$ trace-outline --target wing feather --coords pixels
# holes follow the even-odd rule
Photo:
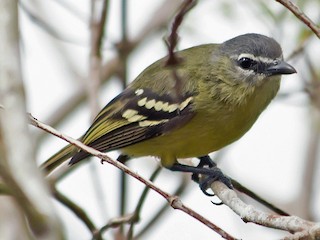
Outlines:
[[[184,125],[193,117],[194,113],[192,110],[192,97],[186,95],[179,101],[167,95],[163,95],[159,96],[147,89],[143,89],[133,90],[127,89],[107,105],[98,115],[82,139],[83,143],[100,151],[104,152],[118,149],[165,134]],[[89,156],[86,152],[80,151],[71,159],[70,164],[73,164]]]

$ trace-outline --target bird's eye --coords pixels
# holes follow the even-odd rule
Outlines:
[[[249,69],[253,68],[256,64],[257,63],[256,61],[251,59],[247,57],[243,57],[239,59],[238,62],[241,67],[241,68],[245,69]]]

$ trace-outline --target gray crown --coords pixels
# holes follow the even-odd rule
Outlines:
[[[222,43],[220,49],[222,54],[230,56],[235,55],[239,55],[243,53],[247,53],[256,56],[268,58],[273,59],[277,59],[282,58],[282,50],[279,44],[273,39],[263,35],[251,33],[238,36]]]

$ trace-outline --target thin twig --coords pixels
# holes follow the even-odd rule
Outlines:
[[[107,16],[109,1],[107,0],[103,0],[102,6],[98,7],[98,0],[91,0],[91,9],[90,28],[91,34],[89,62],[89,75],[87,79],[87,84],[88,88],[87,94],[90,106],[91,120],[96,116],[100,108],[98,101],[99,92],[99,88],[101,83],[101,75],[102,55],[101,51],[103,42]],[[93,164],[89,164],[89,170],[91,177],[92,184],[100,210],[102,216],[106,216],[107,212],[105,202],[105,198],[103,194],[103,189],[96,166]]]
[[[141,239],[142,236],[150,230],[150,228],[156,224],[159,219],[163,216],[165,212],[169,209],[167,204],[166,204],[162,206],[154,216],[152,216],[151,220],[146,224],[144,226],[137,234],[133,239],[138,240],[136,239]],[[188,176],[185,174],[181,174],[182,178],[181,182],[177,188],[173,193],[172,195],[177,195],[181,196],[182,193],[184,193],[188,185],[189,182],[190,184],[189,178],[185,177]]]
[[[83,209],[68,198],[56,189],[53,189],[53,194],[56,200],[58,201],[75,214],[84,224],[89,230],[96,239],[102,239],[100,232],[99,235],[97,229],[94,224]]]
[[[128,31],[127,33],[128,26],[127,22],[128,14],[128,4],[127,0],[121,0],[121,11],[120,15],[121,21],[121,42],[117,46],[117,48],[120,60],[118,75],[122,84],[122,88],[124,89],[128,80],[127,74],[128,66],[128,58],[130,51],[130,45],[128,39]],[[128,175],[121,170],[119,175],[120,181],[120,187],[119,191],[120,197],[120,206],[119,212],[121,216],[125,215],[126,210],[127,206],[127,199],[128,201],[127,195]],[[124,233],[124,227],[122,224],[119,229],[122,236]]]
[[[192,209],[183,204],[179,197],[171,195],[159,188],[150,181],[144,178],[135,172],[131,170],[126,166],[120,162],[112,159],[107,156],[107,154],[98,151],[92,148],[85,145],[81,142],[61,133],[53,128],[39,121],[30,114],[29,115],[30,121],[32,125],[58,137],[74,145],[84,151],[101,159],[102,159],[102,163],[106,162],[118,168],[133,177],[159,194],[166,199],[172,208],[179,210],[198,220],[206,226],[213,230],[217,233],[222,237],[226,239],[232,240],[236,239],[213,223]]]
[[[173,66],[177,65],[180,61],[177,58],[174,52],[178,42],[179,38],[178,33],[178,29],[180,26],[186,14],[195,6],[196,2],[197,1],[191,0],[185,0],[181,6],[180,10],[179,11],[175,17],[171,28],[171,32],[169,36],[166,40],[167,47],[168,49],[168,58],[166,62],[167,67],[168,66]]]
[[[308,219],[312,219],[316,216],[313,210],[310,206],[312,205],[312,200],[316,193],[312,190],[317,188],[317,183],[316,179],[317,175],[317,164],[319,164],[319,154],[320,132],[320,115],[319,110],[320,104],[319,87],[319,79],[320,75],[318,71],[317,67],[313,65],[310,58],[306,53],[305,60],[309,74],[308,78],[308,82],[304,82],[310,86],[306,86],[306,91],[311,102],[309,115],[310,120],[308,124],[310,129],[305,162],[305,166],[303,172],[302,182],[304,183],[301,190],[301,197],[298,197],[296,204],[299,204],[299,209],[301,209],[305,215],[304,216]]]
[[[104,30],[106,22],[106,18],[108,6],[108,0],[104,0],[100,10],[98,9],[96,0],[92,0],[91,13],[90,27],[91,31],[91,40],[90,59],[90,63],[88,81],[88,93],[90,105],[91,113],[91,120],[95,117],[99,109],[97,98],[100,84],[101,80],[101,48],[104,35]]]
[[[317,37],[320,38],[320,30],[319,26],[312,21],[305,13],[301,11],[299,7],[289,0],[275,0],[278,2],[288,9],[289,10],[299,19],[307,26],[311,29],[312,33],[313,31]]]
[[[115,228],[120,226],[126,223],[129,223],[133,221],[134,215],[135,214],[128,214],[123,216],[110,219],[108,223],[102,227],[99,231],[100,234],[104,232],[110,228]]]
[[[304,216],[308,219],[314,219],[315,215],[315,211],[311,208],[312,204],[312,199],[315,198],[316,193],[312,190],[317,188],[317,183],[316,179],[318,170],[316,165],[319,164],[319,154],[320,132],[320,126],[319,128],[320,118],[318,109],[311,107],[310,112],[311,123],[309,123],[310,132],[308,141],[306,157],[305,162],[305,166],[303,170],[302,177],[303,186],[301,186],[300,197],[298,197],[296,203],[299,208],[304,212]]]
[[[128,5],[127,0],[122,0],[121,13],[121,41],[116,45],[120,61],[118,72],[119,77],[122,84],[122,88],[124,89],[126,87],[128,79],[127,75],[128,61],[128,57],[130,53],[131,44],[128,38],[128,30],[127,32],[128,26],[128,21],[127,23],[128,15],[128,11],[127,13]]]
[[[142,44],[147,37],[156,32],[164,28],[175,12],[180,4],[179,1],[166,0],[159,8],[155,10],[154,14],[151,14],[151,18],[134,39],[131,40],[126,49],[129,54]],[[85,100],[87,89],[85,85],[82,85],[69,97],[63,103],[56,107],[52,114],[45,120],[50,126],[56,126],[62,122],[66,117],[72,113],[74,109],[78,106]],[[119,67],[121,61],[119,56],[117,56],[102,65],[101,70],[101,78],[103,83],[106,83],[117,71]],[[40,133],[37,138],[37,142],[40,142],[45,135]]]
[[[54,239],[63,239],[62,229],[52,204],[49,200],[50,194],[47,186],[35,163],[34,145],[32,139],[25,114],[26,108],[26,104],[24,84],[22,76],[20,47],[21,41],[20,34],[18,4],[18,0],[2,0],[0,3],[0,60],[0,102],[5,109],[0,115],[0,175],[1,181],[5,183],[12,192],[14,198],[4,198],[1,203],[0,232],[0,239],[21,239],[21,235],[24,235],[25,239],[29,239],[32,231],[33,238],[53,240]],[[15,225],[15,231],[9,231]],[[10,209],[2,209],[7,205]],[[28,228],[25,220],[28,219]]]
[[[175,82],[174,83],[174,87],[177,101],[179,101],[183,94],[182,93],[182,81],[175,68],[176,67],[180,64],[182,60],[177,57],[175,53],[175,49],[178,43],[179,38],[178,33],[178,29],[180,26],[185,16],[195,5],[197,1],[195,0],[185,0],[181,6],[180,10],[178,12],[175,17],[171,28],[171,32],[169,36],[165,41],[166,44],[168,49],[168,57],[165,66],[170,67],[172,67],[172,75]]]
[[[134,213],[134,218],[130,225],[130,227],[127,235],[128,235],[127,239],[131,240],[133,236],[133,230],[136,222],[138,222],[140,218],[140,213],[142,209],[143,204],[144,204],[148,193],[150,189],[146,186],[144,189],[142,194],[141,195],[135,210]],[[162,168],[159,165],[155,170],[151,176],[149,180],[152,182],[153,182],[160,172]]]

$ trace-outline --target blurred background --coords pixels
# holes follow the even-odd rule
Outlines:
[[[48,1],[32,0],[20,0],[19,5],[19,16],[23,78],[27,101],[27,111],[40,120],[75,138],[83,134],[98,111],[114,97],[145,68],[153,62],[167,54],[164,37],[168,36],[173,17],[182,2],[175,0],[107,0],[52,0]],[[286,9],[276,1],[258,0],[221,0],[217,1],[201,0],[187,15],[180,28],[178,50],[205,43],[219,43],[238,35],[252,32],[267,35],[277,40],[283,48],[284,58],[297,69],[297,74],[283,77],[279,94],[248,133],[237,142],[212,155],[224,172],[275,205],[291,214],[313,221],[319,221],[320,213],[319,168],[320,99],[319,95],[320,71],[318,65],[320,58],[320,40]],[[131,226],[127,223],[114,228],[105,227],[102,239],[125,239],[132,233],[133,238],[158,240],[171,239],[223,239],[204,225],[184,213],[171,209],[163,198],[151,190],[146,196],[142,196],[145,186],[109,164],[101,165],[99,159],[93,159],[68,171],[63,167],[49,177],[57,191],[84,211],[96,228],[100,229],[112,219],[133,213],[141,199],[143,199],[138,221]],[[188,175],[162,169],[154,181],[164,191],[179,195],[184,203],[239,239],[278,239],[288,233],[251,224],[246,224],[226,206],[215,206],[211,202],[219,199],[206,197]],[[80,218],[57,198],[53,197],[54,206],[62,223],[67,239],[93,239],[92,234]],[[38,129],[31,127],[39,165],[67,143]],[[159,165],[159,160],[152,157],[130,160],[127,166],[146,178],[150,178]],[[320,0],[295,1],[308,16],[316,22],[320,19]],[[264,207],[246,196],[242,196],[245,202],[267,211]],[[95,46],[96,35],[102,27],[101,48]],[[105,22],[100,21],[104,8],[106,16]],[[115,159],[119,153],[112,152],[108,155]]]

